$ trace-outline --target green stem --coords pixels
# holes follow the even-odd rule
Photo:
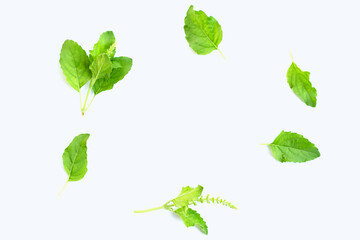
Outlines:
[[[135,210],[134,213],[143,213],[152,211],[162,209],[164,208],[164,206],[160,206],[160,207],[153,208],[145,210]]]
[[[293,59],[292,53],[290,51],[290,57],[291,55],[292,62],[294,62]]]
[[[87,107],[84,111],[85,112],[86,112],[92,103],[95,97],[95,94]]]
[[[269,145],[271,144],[264,143],[260,143],[260,145]]]
[[[87,92],[84,104],[82,108],[81,107],[82,114],[83,116],[86,110],[86,106],[90,91],[91,91],[91,87],[89,84],[89,88]]]
[[[222,53],[220,49],[217,49],[225,61],[226,59],[226,58],[223,53]]]
[[[65,184],[61,190],[58,194],[60,197],[60,195],[63,191],[67,185],[67,184],[69,181],[69,179],[68,179]]]

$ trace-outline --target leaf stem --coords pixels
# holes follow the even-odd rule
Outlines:
[[[291,57],[293,63],[294,62],[293,57],[291,51],[290,54]]]
[[[260,143],[260,145],[269,145],[271,144],[264,143]]]
[[[226,59],[226,58],[219,48],[217,49],[223,58],[225,61]]]
[[[84,113],[85,113],[87,109],[86,108],[87,101],[89,96],[89,94],[91,90],[91,86],[89,84],[89,86],[86,96],[84,104],[82,108],[81,107],[82,115],[84,115]]]
[[[162,209],[164,208],[164,206],[160,206],[160,207],[153,208],[144,210],[135,210],[134,213],[143,213],[152,211]]]
[[[69,179],[68,179],[65,184],[61,190],[58,194],[60,197],[60,195],[63,191],[67,185],[67,184],[69,181]]]
[[[84,111],[85,113],[87,111],[93,101],[95,97],[95,94],[89,104]]]

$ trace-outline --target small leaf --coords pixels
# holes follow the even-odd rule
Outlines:
[[[312,86],[312,84],[309,79],[310,76],[310,72],[304,71],[302,71],[293,61],[287,72],[287,80],[290,87],[293,91],[305,104],[309,106],[314,107],[316,106],[317,98],[317,93],[316,89]]]
[[[111,90],[116,83],[123,79],[130,70],[132,66],[132,60],[131,58],[123,57],[115,57],[112,62],[112,71],[109,78],[104,78],[98,79],[95,83],[93,87],[94,94],[96,95],[103,91],[110,90]]]
[[[189,205],[189,203],[191,203],[197,201],[201,195],[203,188],[203,187],[199,185],[195,188],[192,188],[188,186],[187,187],[183,187],[181,193],[176,198],[171,200],[172,203],[177,207],[185,207]]]
[[[102,54],[107,54],[110,59],[114,57],[116,50],[115,45],[116,47],[115,41],[115,37],[112,31],[107,31],[103,33],[102,33],[100,37],[98,42],[94,45],[93,50],[90,50],[90,58],[91,62],[96,59],[96,57]]]
[[[320,152],[315,146],[315,145],[301,135],[296,133],[282,131],[273,142],[274,143],[269,144],[270,149],[273,155],[278,161],[283,162],[298,162],[298,163],[307,161],[312,160],[320,156]]]
[[[209,17],[202,11],[194,11],[192,4],[187,12],[185,19],[185,24],[184,28],[186,36],[186,40],[188,41],[189,45],[196,53],[200,55],[204,55],[208,54],[214,50],[219,50],[218,46],[222,40],[223,34],[221,27],[217,20],[211,16]]]
[[[208,228],[205,221],[203,219],[200,215],[200,214],[190,208],[186,208],[184,207],[176,210],[175,213],[179,215],[184,223],[186,227],[195,226],[199,228],[203,233],[207,235],[208,233]]]
[[[70,85],[74,89],[79,92],[81,87],[85,85],[91,78],[91,72],[89,69],[90,62],[88,57],[85,51],[75,42],[71,40],[67,40],[63,43],[60,55],[60,63],[63,73],[65,76],[67,81]]]
[[[90,88],[92,88],[96,81],[97,80],[103,78],[107,79],[108,78],[109,78],[112,71],[112,64],[109,58],[106,54],[101,54],[94,60],[90,66],[90,69],[92,73],[92,78],[90,84]]]
[[[82,179],[85,175],[87,171],[87,148],[86,144],[88,139],[90,135],[88,134],[79,134],[81,135],[76,136],[70,144],[65,150],[62,157],[63,157],[63,162],[64,168],[69,177],[67,181],[77,181]]]

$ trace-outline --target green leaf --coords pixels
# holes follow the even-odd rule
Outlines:
[[[234,209],[237,208],[229,202],[225,200],[219,198],[209,198],[209,194],[206,198],[200,197],[203,190],[202,186],[199,185],[195,188],[187,186],[182,188],[181,192],[178,197],[167,202],[163,205],[159,207],[152,208],[144,210],[138,210],[133,212],[138,213],[144,213],[157,210],[164,209],[175,213],[179,215],[183,221],[186,227],[195,226],[199,228],[203,233],[208,234],[208,228],[205,221],[201,217],[197,212],[187,206],[191,204],[197,205],[195,203],[203,203],[205,202],[210,203],[210,202],[224,205]]]
[[[109,78],[104,78],[98,79],[95,83],[93,87],[94,94],[96,95],[103,91],[109,90],[113,88],[114,84],[118,82],[123,79],[130,70],[132,66],[132,60],[131,58],[123,57],[115,57],[112,62],[112,71]]]
[[[65,150],[62,157],[63,158],[63,162],[64,168],[69,177],[67,181],[77,181],[82,179],[85,175],[87,171],[87,148],[86,144],[88,139],[90,135],[88,134],[81,134],[77,136],[76,136],[70,144]]]
[[[277,137],[269,146],[272,153],[275,158],[276,159],[281,162],[298,162],[296,163],[304,162],[315,159],[320,156],[320,152],[315,146],[315,145],[301,135],[296,133],[282,131]]]
[[[181,193],[176,198],[171,200],[172,203],[177,207],[187,207],[189,204],[190,203],[197,201],[201,195],[203,188],[203,187],[199,185],[195,188],[192,188],[188,186],[187,187],[183,187]]]
[[[203,219],[200,215],[200,214],[190,208],[186,208],[184,207],[176,210],[175,213],[179,215],[184,223],[186,227],[195,226],[199,228],[203,233],[207,235],[208,233],[208,228],[205,221]]]
[[[100,37],[98,42],[94,45],[93,50],[90,50],[90,60],[92,61],[96,59],[96,57],[102,54],[107,54],[110,59],[114,57],[116,50],[115,36],[114,35],[112,31],[107,31],[103,33],[102,33]]]
[[[81,87],[85,85],[91,78],[91,73],[89,69],[90,62],[88,57],[85,51],[75,42],[71,40],[67,40],[63,43],[60,55],[60,60],[59,60],[63,73],[65,76],[67,81],[70,85],[74,89],[79,92]]]
[[[105,78],[105,79],[109,78],[112,71],[112,64],[109,58],[106,54],[101,54],[94,60],[90,66],[90,69],[92,73],[92,78],[90,84],[90,88],[92,88],[95,83],[97,79]]]
[[[118,68],[122,67],[121,62],[120,63],[119,58],[126,58],[124,57],[116,57],[111,60],[112,62],[112,66],[113,70],[114,68]]]
[[[200,55],[204,55],[208,54],[214,50],[219,50],[218,46],[222,40],[223,34],[222,30],[220,25],[215,18],[211,16],[209,17],[202,11],[194,11],[192,4],[187,12],[185,19],[185,24],[184,28],[186,36],[186,40],[188,41],[189,45],[196,53]]]
[[[317,93],[316,89],[312,86],[312,84],[309,79],[310,76],[310,72],[304,71],[302,71],[293,61],[287,72],[287,80],[290,87],[293,91],[305,104],[309,106],[314,107],[316,106],[317,98]]]

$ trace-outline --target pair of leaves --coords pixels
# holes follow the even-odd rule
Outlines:
[[[201,187],[199,184],[196,188],[188,187],[190,186],[183,187],[179,195],[175,198],[171,200],[168,204],[173,204],[173,205],[178,208],[173,212],[180,216],[186,227],[195,226],[199,228],[203,233],[208,234],[208,228],[205,221],[203,219],[196,211],[188,207],[188,205],[197,201],[198,201],[201,196],[203,189],[202,185]]]
[[[315,146],[315,145],[301,135],[296,133],[282,131],[272,143],[268,144],[273,155],[278,161],[283,162],[304,162],[312,160],[320,156],[320,152]],[[312,107],[316,107],[317,97],[317,92],[310,81],[310,73],[306,71],[302,71],[293,61],[287,72],[287,80],[290,87],[297,96],[307,105]]]
[[[198,203],[203,203],[205,202],[210,203],[221,204],[236,209],[236,207],[229,202],[225,200],[219,198],[209,198],[209,195],[205,198],[201,196],[203,189],[199,184],[196,188],[188,187],[183,187],[179,195],[175,198],[165,203],[163,206],[146,210],[136,211],[134,213],[142,213],[161,209],[165,209],[175,213],[181,218],[184,223],[186,227],[195,226],[202,232],[205,234],[208,234],[208,228],[203,218],[194,210],[189,207],[189,205],[195,205]]]
[[[184,20],[185,23],[184,28],[186,36],[186,40],[188,41],[189,45],[197,54],[201,55],[205,55],[210,53],[214,50],[218,50],[221,54],[224,57],[218,47],[223,37],[223,33],[220,25],[216,19],[212,16],[208,17],[202,10],[195,11],[193,6],[191,5],[188,10],[186,16]]]
[[[283,162],[297,162],[297,163],[309,161],[314,159],[320,156],[320,152],[315,146],[315,145],[301,135],[296,133],[282,131],[272,143],[268,144],[271,151],[273,155],[278,161]],[[312,107],[316,107],[317,97],[317,92],[310,81],[310,73],[306,71],[302,71],[293,61],[287,72],[287,80],[290,87],[297,96],[307,105]]]
[[[65,150],[62,156],[63,160],[63,165],[66,172],[68,176],[68,179],[64,187],[64,189],[68,181],[79,181],[84,177],[87,172],[87,141],[90,135],[91,134],[81,134],[76,136]]]
[[[90,91],[92,89],[95,96],[101,92],[112,89],[114,85],[125,77],[132,67],[132,59],[127,57],[115,57],[116,47],[115,37],[112,31],[107,31],[101,35],[98,42],[96,43],[91,51],[89,57],[79,44],[71,40],[66,40],[62,47],[60,55],[60,64],[67,81],[73,89],[79,92],[82,87],[88,82],[90,81],[89,89],[82,111],[86,110],[86,101]]]
[[[186,36],[186,40],[188,41],[190,47],[199,55],[205,55],[210,53],[214,50],[218,50],[223,55],[219,49],[218,46],[222,40],[223,34],[221,27],[217,20],[213,16],[208,17],[202,10],[195,11],[193,6],[191,5],[188,10],[185,19],[185,24],[184,28]],[[310,81],[310,73],[306,71],[302,71],[293,61],[287,72],[287,80],[290,87],[297,96],[308,106],[315,107],[317,102],[317,92]]]
[[[282,131],[271,144],[268,145],[275,159],[281,162],[294,162],[299,163],[309,161],[314,159],[320,156],[320,152],[315,146],[315,145],[301,135],[296,133]]]

